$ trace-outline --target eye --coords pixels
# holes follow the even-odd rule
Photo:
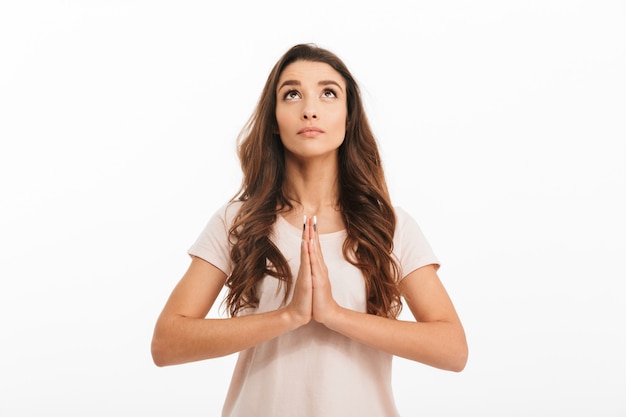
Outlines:
[[[336,98],[337,96],[334,90],[329,88],[327,89],[325,89],[322,94],[322,97],[327,98]]]
[[[299,98],[300,98],[300,93],[296,90],[289,90],[283,95],[283,99],[286,100],[293,100]]]

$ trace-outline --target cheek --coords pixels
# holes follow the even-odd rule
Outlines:
[[[347,128],[347,112],[343,111],[345,112],[336,112],[333,118],[333,124],[337,130],[344,130],[344,132]]]
[[[289,116],[289,112],[285,111],[285,109],[277,109],[275,113],[275,115],[278,127],[279,130],[289,125],[289,123],[291,119]]]

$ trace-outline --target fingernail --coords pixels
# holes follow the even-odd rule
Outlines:
[[[305,214],[303,217],[303,230],[307,229],[306,228],[306,225],[307,217]]]
[[[317,217],[315,216],[313,217],[314,223],[313,228],[316,233],[317,230]]]

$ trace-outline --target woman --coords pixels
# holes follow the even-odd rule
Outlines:
[[[223,411],[223,416],[398,416],[391,388],[391,361],[393,354],[445,370],[462,371],[467,359],[467,344],[462,326],[451,301],[437,275],[438,262],[415,221],[404,211],[391,205],[375,138],[364,113],[358,86],[343,62],[328,50],[305,44],[292,47],[276,64],[268,78],[256,110],[240,136],[239,151],[244,180],[236,198],[218,210],[190,250],[191,264],[171,295],[157,321],[152,344],[153,359],[160,366],[203,360],[240,352]],[[205,318],[225,284],[228,290],[225,302],[231,317],[223,319]],[[410,309],[416,321],[398,320],[402,299]]]

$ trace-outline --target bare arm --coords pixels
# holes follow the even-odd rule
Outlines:
[[[307,245],[310,254],[313,291],[313,318],[331,329],[360,342],[389,353],[439,368],[458,372],[464,369],[469,354],[464,330],[449,296],[438,276],[434,265],[427,265],[412,272],[401,281],[400,290],[416,321],[402,321],[354,311],[340,307],[332,297],[331,287],[317,234],[315,232]]]
[[[162,366],[178,364],[223,356],[246,349],[296,328],[310,320],[310,293],[308,304],[309,317],[306,316],[307,304],[306,298],[302,303],[304,314],[300,314],[294,303],[284,308],[270,312],[223,319],[205,318],[223,287],[226,277],[224,273],[211,264],[199,258],[193,257],[189,268],[171,294],[157,321],[154,331],[151,349],[155,365]]]
[[[415,271],[401,281],[401,290],[408,306],[417,321],[407,321],[395,320],[357,312],[339,307],[335,313],[327,316],[325,325],[334,330],[360,342],[395,355],[420,362],[438,368],[458,372],[464,369],[468,355],[468,350],[464,330],[450,299],[438,277],[434,265],[429,265]]]

